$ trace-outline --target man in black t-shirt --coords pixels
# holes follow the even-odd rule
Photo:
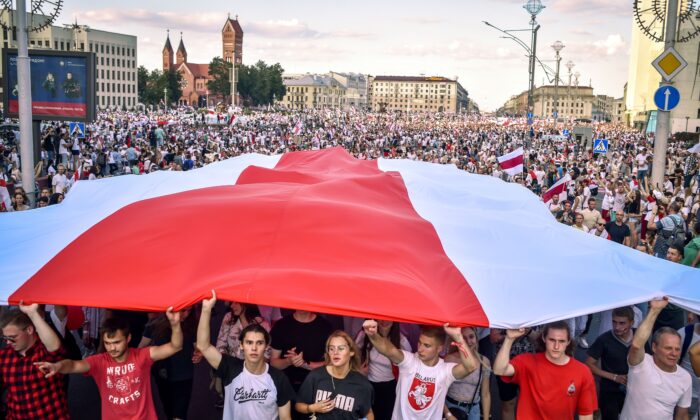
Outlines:
[[[634,319],[634,313],[631,307],[623,307],[612,310],[612,329],[599,336],[588,351],[588,357],[585,362],[589,367],[593,374],[600,377],[599,406],[602,420],[617,420],[622,410],[626,394],[626,389],[628,368],[627,357],[634,333],[632,327]]]
[[[614,222],[608,222],[605,227],[606,231],[609,233],[611,240],[618,243],[626,246],[630,246],[630,237],[631,233],[630,229],[628,225],[623,223],[622,214],[618,214]]]
[[[332,332],[332,328],[326,320],[312,312],[298,310],[278,321],[271,330],[272,339],[271,344],[272,351],[270,365],[283,371],[289,379],[295,391],[298,391],[305,378],[311,370],[324,365],[325,341]],[[307,416],[294,412],[292,417],[299,420]]]
[[[215,369],[217,376],[221,378],[226,391],[224,406],[223,420],[247,420],[268,419],[291,420],[291,402],[294,398],[294,392],[287,378],[282,372],[267,364],[264,357],[265,351],[270,341],[270,337],[266,330],[258,324],[252,323],[242,330],[239,338],[244,356],[244,360],[220,353],[211,343],[210,336],[211,313],[216,301],[216,292],[212,289],[212,298],[202,300],[202,310],[197,332],[197,348],[210,365]]]

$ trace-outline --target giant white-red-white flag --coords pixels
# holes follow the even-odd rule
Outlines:
[[[357,160],[340,148],[273,155],[243,155],[187,172],[157,171],[148,175],[115,177],[77,183],[58,206],[0,215],[0,238],[13,245],[0,252],[0,304],[28,302],[156,311],[189,306],[210,295],[213,288],[221,299],[343,315],[439,325],[445,322],[507,328],[536,325],[649,300],[667,294],[672,302],[690,311],[700,312],[700,291],[696,269],[662,260],[610,241],[602,241],[557,222],[543,204],[528,189],[487,176],[470,174],[455,167],[405,159]],[[527,244],[504,260],[503,243]],[[588,261],[585,270],[570,270]],[[567,271],[566,282],[559,274]]]
[[[512,177],[523,172],[524,153],[523,148],[524,147],[520,147],[515,150],[497,158],[500,165],[502,169]]]
[[[551,200],[553,195],[559,195],[560,202],[567,198],[567,189],[569,181],[571,181],[571,177],[567,174],[559,180],[548,189],[542,196],[542,200],[546,203]]]

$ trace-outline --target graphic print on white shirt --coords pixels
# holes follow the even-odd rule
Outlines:
[[[421,376],[420,373],[416,373],[415,375],[408,394],[409,404],[416,410],[422,410],[429,407],[434,398],[435,390],[435,377],[428,378]]]

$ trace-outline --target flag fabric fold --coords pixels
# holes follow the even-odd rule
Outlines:
[[[497,158],[500,165],[502,169],[512,177],[523,172],[524,154],[523,147],[520,147],[515,150]]]

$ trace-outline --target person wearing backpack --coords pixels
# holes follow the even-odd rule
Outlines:
[[[681,337],[682,347],[678,364],[684,369],[690,373],[692,380],[692,401],[689,410],[689,417],[694,418],[697,413],[699,408],[698,397],[700,389],[700,379],[694,374],[691,362],[691,357],[689,353],[690,347],[700,341],[700,323],[694,323],[685,326],[677,331]]]
[[[673,202],[667,206],[667,215],[657,222],[654,219],[658,211],[658,207],[652,211],[652,218],[647,225],[647,230],[657,230],[657,239],[654,246],[654,256],[665,259],[668,248],[672,245],[680,242],[684,241],[685,235],[685,223],[680,213],[680,204]]]

